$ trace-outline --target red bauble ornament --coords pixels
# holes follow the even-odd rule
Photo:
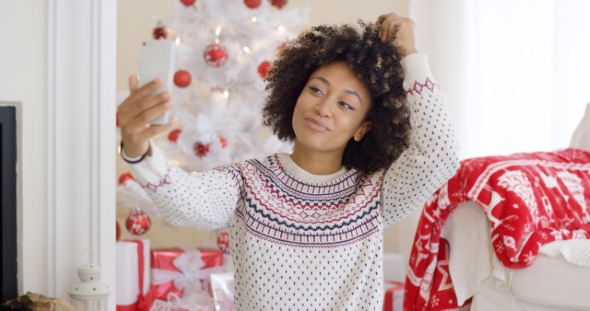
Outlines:
[[[198,157],[201,158],[207,155],[210,151],[210,144],[204,144],[200,142],[196,142],[193,147],[193,149]]]
[[[266,78],[268,71],[272,66],[272,64],[268,61],[263,61],[258,67],[258,73],[262,78]]]
[[[178,71],[177,71],[174,76],[174,83],[179,87],[183,88],[188,86],[191,82],[191,77],[190,73],[183,69],[182,69]]]
[[[165,27],[159,25],[161,24],[159,22],[158,25],[153,31],[153,35],[154,39],[158,40],[159,39],[166,39],[166,32]]]
[[[151,225],[151,220],[148,214],[144,212],[138,207],[137,210],[131,213],[128,217],[126,221],[126,227],[129,232],[134,235],[141,235],[147,232]]]
[[[170,132],[168,136],[168,139],[173,142],[177,142],[178,139],[181,132],[181,130],[179,129],[175,129]]]
[[[271,4],[272,5],[280,9],[285,5],[287,4],[287,0],[270,0]]]
[[[185,6],[189,6],[193,5],[196,1],[197,0],[180,0]]]
[[[119,184],[122,184],[129,180],[134,180],[134,178],[130,172],[128,172],[120,175],[119,180]]]
[[[225,137],[221,135],[220,137],[219,135],[220,145],[223,149],[224,148],[226,147],[228,143],[227,144],[227,140],[224,138]]]
[[[217,240],[217,244],[219,248],[223,253],[228,254],[229,254],[230,250],[230,244],[229,233],[226,231],[228,230],[223,230],[218,236]]]
[[[244,0],[245,5],[249,8],[254,9],[259,7],[261,3],[261,0]]]
[[[219,67],[223,65],[226,61],[228,57],[226,49],[221,45],[216,43],[208,46],[204,52],[204,58],[207,64],[214,67]]]
[[[120,238],[121,232],[120,226],[117,220],[116,225],[116,240],[117,242]]]

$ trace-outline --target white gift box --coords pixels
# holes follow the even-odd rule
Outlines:
[[[126,306],[134,304],[137,300],[139,293],[139,268],[138,243],[130,241],[120,241],[116,243],[116,305],[121,306]],[[143,253],[144,263],[143,272],[144,276],[143,283],[143,295],[147,294],[150,288],[150,240],[146,239],[135,240],[143,242]]]
[[[231,255],[227,254],[224,254],[223,257],[223,263],[224,271],[233,273],[234,271],[234,264]]]
[[[394,253],[384,253],[383,258],[383,271],[384,281],[388,281],[403,282],[405,281],[405,263],[402,255]]]
[[[222,311],[231,311],[235,310],[234,303],[234,274],[231,272],[224,272],[222,273],[213,273],[210,275],[211,281],[211,287],[215,304],[215,309]]]

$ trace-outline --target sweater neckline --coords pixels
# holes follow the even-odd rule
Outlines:
[[[294,162],[289,154],[285,153],[277,153],[276,155],[279,164],[288,175],[300,181],[311,184],[329,184],[333,183],[338,182],[348,177],[348,175],[354,174],[357,170],[350,170],[343,166],[340,170],[332,174],[326,175],[318,175],[310,173],[299,166]]]

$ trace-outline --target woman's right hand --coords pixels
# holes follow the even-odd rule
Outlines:
[[[136,76],[129,76],[130,96],[119,106],[117,111],[124,147],[125,155],[132,158],[139,157],[149,151],[149,139],[167,130],[173,126],[173,119],[166,125],[150,125],[150,122],[171,108],[172,104],[169,92],[164,92],[157,94],[149,95],[155,91],[162,82],[159,78],[138,89]]]
[[[394,13],[388,13],[380,16],[375,24],[381,25],[379,36],[383,42],[389,41],[395,35],[394,45],[400,49],[404,57],[410,54],[417,53],[415,45],[414,30],[414,21],[408,18],[402,17]]]

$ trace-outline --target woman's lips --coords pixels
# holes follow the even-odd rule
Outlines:
[[[315,120],[311,118],[305,118],[307,125],[311,128],[317,131],[329,131],[329,129],[320,121]]]

